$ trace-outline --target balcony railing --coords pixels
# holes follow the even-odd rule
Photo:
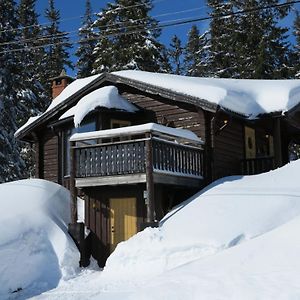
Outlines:
[[[163,173],[171,175],[198,178],[202,178],[203,174],[203,158],[202,143],[196,140],[192,140],[180,135],[176,136],[176,129],[172,129],[174,135],[168,132],[162,132],[155,130],[130,130],[129,126],[128,131],[122,134],[116,129],[106,130],[90,136],[85,134],[77,135],[73,140],[72,148],[74,157],[73,161],[74,173],[74,178],[99,177],[146,173],[147,164],[151,163],[150,167],[152,172]],[[93,137],[93,144],[87,144],[86,141],[91,141]]]
[[[99,144],[91,146],[81,146],[75,148],[76,162],[76,171],[75,175],[77,178],[90,177],[95,177],[119,175],[145,173],[145,140],[138,141],[131,141],[115,143]]]
[[[274,169],[275,168],[274,157],[262,157],[260,158],[246,159],[242,160],[241,164],[242,172],[243,175],[252,175],[267,172]]]

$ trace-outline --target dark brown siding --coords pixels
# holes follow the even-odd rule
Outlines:
[[[43,156],[41,160],[43,165],[43,171],[39,173],[42,173],[43,178],[47,180],[52,181],[57,183],[58,181],[58,137],[51,132],[47,132],[43,135],[42,140]]]
[[[216,127],[216,133],[214,141],[214,151],[213,176],[215,180],[221,177],[232,175],[237,175],[241,174],[241,161],[244,157],[244,125],[240,122],[235,120],[231,120],[225,128],[219,132],[218,132]]]
[[[154,112],[154,121],[161,124],[166,124],[178,128],[182,128],[187,129],[192,131],[204,140],[205,138],[205,133],[204,116],[202,111],[198,112],[194,106],[165,99],[154,99],[143,95],[137,94],[123,93],[124,98],[125,97],[133,103],[144,109],[149,110]]]

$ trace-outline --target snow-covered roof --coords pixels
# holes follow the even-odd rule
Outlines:
[[[71,136],[70,141],[76,142],[74,141],[88,140],[100,138],[106,138],[118,136],[131,135],[141,134],[147,132],[155,132],[165,134],[176,137],[192,141],[203,145],[203,142],[196,134],[191,131],[183,129],[173,128],[168,127],[154,123],[147,123],[147,124],[131,126],[124,127],[112,129],[102,130],[90,132],[82,133],[76,133]]]
[[[267,80],[235,79],[205,78],[183,76],[139,71],[119,71],[112,74],[125,78],[145,83],[146,84],[166,89],[179,93],[201,99],[217,105],[223,108],[242,115],[248,118],[253,119],[262,114],[277,112],[284,112],[289,110],[300,103],[300,80]]]
[[[293,108],[300,103],[300,80],[268,80],[234,79],[204,78],[193,77],[138,71],[120,71],[109,74],[100,74],[81,79],[77,79],[64,89],[62,93],[54,99],[46,111],[41,115],[33,119],[31,119],[16,132],[15,136],[24,135],[42,122],[55,115],[61,108],[65,109],[69,106],[74,105],[73,97],[89,86],[99,83],[99,87],[103,79],[115,83],[122,80],[125,85],[128,84],[138,89],[143,89],[148,92],[160,94],[163,90],[162,96],[171,98],[170,93],[176,94],[176,100],[185,102],[185,97],[192,99],[192,103],[205,109],[205,107],[215,111],[218,106],[224,109],[238,114],[250,119],[258,118],[260,115],[277,112],[278,113],[283,113]],[[97,92],[89,94],[91,95],[82,98],[82,103],[88,99],[89,105],[84,105],[84,108],[102,105],[97,104],[96,98]],[[75,110],[78,111],[78,120],[73,120],[78,124],[84,116],[79,110],[79,106],[70,109],[63,117],[76,115]],[[120,104],[120,100],[118,105],[113,104],[114,108]],[[127,110],[130,110],[126,104]]]
[[[95,75],[80,79],[78,79],[74,81],[70,84],[54,99],[53,100],[49,106],[46,111],[47,112],[51,110],[57,106],[59,104],[67,99],[81,89],[86,86],[100,76],[102,74],[98,74],[96,75]]]
[[[75,127],[78,127],[83,119],[89,112],[93,110],[97,107],[101,107],[112,108],[130,112],[134,112],[138,111],[138,108],[132,104],[118,93],[118,89],[114,86],[105,86],[94,91],[90,93],[85,96],[73,107],[64,113],[60,118],[60,120],[70,116],[74,116],[74,123]]]

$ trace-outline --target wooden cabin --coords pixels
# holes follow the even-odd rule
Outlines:
[[[119,242],[126,239],[147,226],[154,226],[173,207],[191,196],[214,180],[228,175],[255,174],[268,171],[289,162],[289,144],[298,143],[300,122],[298,93],[300,82],[296,80],[259,82],[258,86],[252,87],[254,81],[239,81],[227,79],[205,79],[163,74],[155,74],[138,71],[123,71],[92,76],[74,81],[64,73],[53,79],[54,99],[48,109],[40,116],[30,120],[16,132],[16,138],[34,144],[36,167],[36,177],[56,182],[71,190],[72,198],[72,220],[70,231],[81,249],[81,265],[87,265],[91,253],[102,266]],[[85,217],[84,224],[77,222],[77,196],[85,200]],[[276,95],[270,109],[263,106],[268,98],[268,86],[272,91],[271,96]],[[260,102],[250,95],[262,92]],[[276,83],[279,89],[277,94]]]

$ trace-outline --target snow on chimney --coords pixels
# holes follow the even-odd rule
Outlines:
[[[52,98],[55,99],[67,86],[69,84],[74,80],[73,78],[67,75],[65,70],[63,69],[60,75],[56,77],[50,79],[52,82]]]

